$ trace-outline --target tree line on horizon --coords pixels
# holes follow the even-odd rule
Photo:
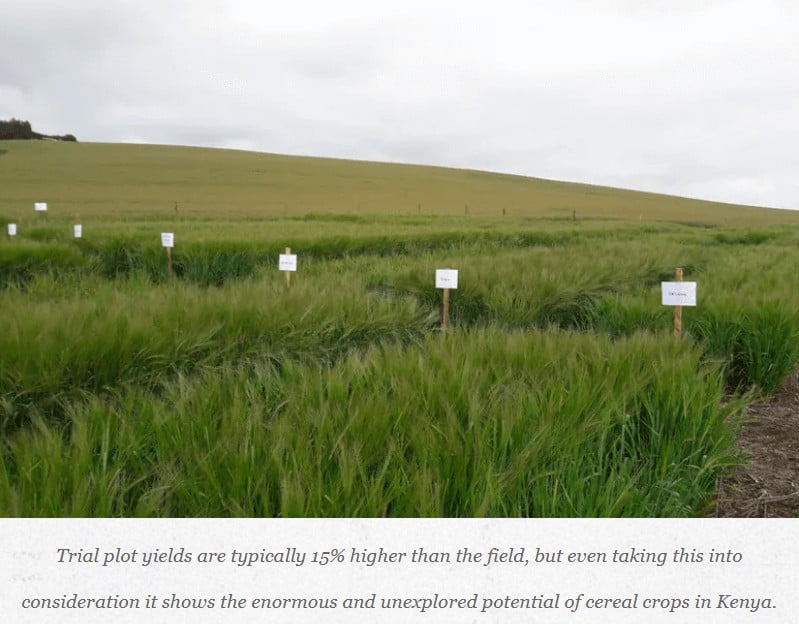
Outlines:
[[[62,141],[77,141],[76,137],[72,134],[58,135],[47,135],[33,131],[32,127],[29,121],[13,119],[7,120],[0,120],[0,140],[24,140],[47,139]]]

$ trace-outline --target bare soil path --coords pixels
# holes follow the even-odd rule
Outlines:
[[[750,457],[750,461],[731,476],[720,481],[714,514],[718,517],[782,517],[799,518],[799,374],[792,376],[780,392],[769,400],[751,405],[747,411],[747,422],[740,438],[741,450]]]

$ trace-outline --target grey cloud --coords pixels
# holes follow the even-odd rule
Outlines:
[[[369,36],[365,30],[357,29],[348,29],[334,33],[313,37],[308,36],[271,46],[273,52],[281,57],[301,75],[313,80],[341,80],[368,81],[381,67],[385,62],[385,54],[380,48],[378,40]]]
[[[35,2],[15,3],[2,12],[6,25],[0,38],[0,57],[4,60],[0,68],[0,79],[9,74],[13,83],[27,91],[50,80],[53,76],[71,75],[93,65],[111,52],[130,50],[133,43],[146,41],[146,34],[153,25],[146,14],[125,5],[114,5],[102,2],[82,3],[78,8],[70,4]]]

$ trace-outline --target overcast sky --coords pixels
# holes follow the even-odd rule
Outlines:
[[[161,143],[240,148],[260,151],[466,167],[646,190],[739,203],[799,209],[799,0],[511,0],[473,1],[249,0],[5,0],[0,11],[0,119],[28,119],[40,133],[73,133],[82,141]]]

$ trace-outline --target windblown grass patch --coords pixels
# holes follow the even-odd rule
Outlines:
[[[340,516],[680,516],[698,514],[709,501],[717,475],[734,459],[734,403],[722,407],[723,379],[717,367],[701,365],[701,351],[664,337],[638,335],[619,341],[588,335],[557,332],[525,333],[489,329],[429,337],[417,346],[377,345],[327,367],[290,361],[277,367],[258,358],[169,383],[160,398],[142,390],[122,389],[110,400],[69,403],[64,428],[40,422],[8,437],[0,473],[0,507],[15,515]]]
[[[796,311],[776,302],[766,302],[758,306],[737,310],[733,316],[728,308],[721,307],[705,312],[690,324],[690,330],[704,345],[706,350],[711,356],[719,358],[726,363],[726,376],[731,387],[737,390],[744,390],[753,386],[766,395],[773,394],[799,365],[799,317]]]
[[[101,284],[88,296],[63,297],[56,303],[49,300],[29,302],[25,291],[5,293],[1,296],[5,318],[4,331],[0,333],[0,391],[3,428],[21,426],[33,415],[60,414],[65,401],[76,396],[110,390],[120,385],[137,384],[149,389],[181,372],[229,363],[254,354],[279,360],[291,358],[331,361],[347,351],[379,339],[409,340],[420,336],[432,325],[432,315],[409,298],[388,299],[362,293],[355,282],[344,278],[335,283],[298,280],[287,290],[281,275],[216,290],[177,285],[154,287],[140,283]]]
[[[81,253],[77,247],[68,243],[43,245],[33,242],[15,242],[12,244],[0,245],[0,289],[23,285],[33,278],[38,275],[57,274],[87,274],[94,270],[92,260]]]
[[[416,262],[406,271],[397,266],[391,273],[376,273],[370,276],[369,286],[376,290],[412,294],[431,307],[437,306],[442,294],[435,289],[432,277],[436,268],[457,268],[459,272],[459,288],[451,294],[451,315],[454,324],[468,326],[494,323],[513,328],[557,326],[565,328],[592,329],[598,325],[599,308],[605,299],[621,293],[638,292],[668,279],[677,253],[677,246],[664,244],[656,252],[636,241],[621,243],[611,240],[578,240],[567,246],[545,247],[511,251],[502,248],[471,250],[467,253],[438,254]],[[696,246],[690,247],[682,246],[680,253],[684,259],[690,259],[695,266],[705,262],[703,248]]]
[[[687,281],[698,281],[698,306],[683,309],[683,325],[687,338],[699,341],[708,358],[724,362],[727,382],[731,390],[743,391],[753,388],[766,395],[774,393],[799,366],[799,280],[792,265],[792,253],[779,244],[734,253],[707,253],[707,263],[697,272],[690,275]],[[654,287],[606,298],[598,305],[596,328],[614,335],[626,335],[643,328],[654,332],[672,325],[672,309],[659,306],[660,289]]]
[[[352,236],[333,232],[323,227],[314,237],[305,232],[303,236],[272,235],[264,239],[253,239],[245,229],[239,230],[238,240],[199,240],[191,236],[192,227],[184,227],[177,232],[178,243],[173,251],[173,275],[179,279],[198,284],[219,286],[229,281],[248,277],[263,267],[275,268],[278,254],[287,246],[293,247],[304,259],[329,260],[367,256],[374,257],[418,256],[447,250],[470,249],[475,252],[485,248],[517,248],[565,246],[587,237],[603,236],[601,232],[526,232],[450,230]],[[159,230],[152,226],[150,234],[132,233],[122,236],[116,234],[106,238],[94,236],[49,246],[30,244],[31,236],[22,244],[0,248],[0,266],[9,268],[0,286],[28,281],[35,276],[57,271],[63,274],[80,271],[84,273],[93,272],[110,279],[138,272],[146,273],[154,283],[162,283],[168,278],[164,251],[157,236]],[[175,232],[174,224],[163,224],[161,230]],[[186,243],[180,235],[184,233],[188,234]],[[65,232],[69,224],[64,222],[62,228]]]

